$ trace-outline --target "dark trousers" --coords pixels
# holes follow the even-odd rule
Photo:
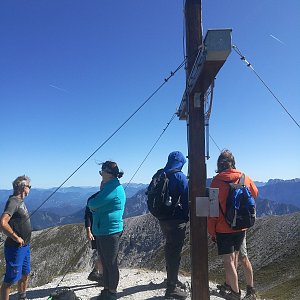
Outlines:
[[[96,240],[97,244],[97,250],[101,258],[103,266],[103,272],[104,288],[109,288],[107,289],[113,290],[117,289],[119,281],[119,272],[118,263],[117,259],[118,259],[119,246],[120,238],[123,232],[120,232],[115,234],[102,236],[97,236]]]
[[[167,276],[167,281],[168,285],[175,285],[178,280],[178,275],[181,258],[181,253],[184,242],[186,229],[186,223],[182,220],[160,220],[160,226],[164,236],[166,238],[165,249],[165,256]]]

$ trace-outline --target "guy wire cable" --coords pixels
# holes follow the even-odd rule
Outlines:
[[[206,113],[205,114],[205,121],[207,122],[207,126],[209,126],[209,121],[212,109],[213,99],[213,95],[215,83],[215,79],[214,79],[210,87],[210,100],[209,107]],[[220,152],[221,152],[221,150],[220,148],[211,135],[212,134],[208,134],[210,139],[211,139]]]
[[[209,136],[213,142],[220,152],[222,151],[213,138],[209,133]]]
[[[160,135],[153,145],[150,150],[147,154],[146,156],[137,169],[127,184],[125,188],[125,191],[135,176],[146,160],[158,142],[169,126],[171,122],[172,122],[176,115],[176,113],[174,113],[171,118],[169,122],[168,122],[166,127],[165,127]]]
[[[213,100],[213,95],[215,83],[215,78],[211,83],[209,92],[206,93],[206,98],[208,98],[210,94],[210,99],[208,108],[205,114],[205,118],[207,119],[207,122],[210,118],[212,108]],[[208,99],[206,99],[207,101],[208,103]]]
[[[122,124],[98,147],[92,154],[88,156],[80,166],[76,168],[77,169],[70,174],[63,182],[63,183],[52,192],[41,205],[39,205],[37,209],[30,214],[30,217],[41,207],[62,187],[85,163],[93,156],[122,128],[150,99],[166,84],[171,77],[175,75],[177,71],[181,69],[185,64],[185,59],[176,69],[175,71],[170,73],[169,77],[165,78],[163,83],[142,103]]]
[[[208,106],[204,116],[205,120],[205,132],[206,150],[206,157],[207,161],[210,157],[209,152],[209,121],[211,113],[213,100],[213,95],[215,79],[214,79],[211,84],[209,88],[205,93],[204,96],[204,106],[205,108]]]
[[[77,252],[75,257],[74,255],[71,261],[71,262],[67,268],[67,269],[63,274],[62,278],[61,279],[58,283],[55,288],[55,290],[57,290],[59,286],[64,279],[65,277],[71,269],[71,268],[75,266],[72,265],[73,260],[75,264],[75,259],[80,253],[80,251],[90,242],[88,239],[88,241],[84,243],[83,247],[79,249],[78,254]],[[69,288],[71,289],[70,286]]]
[[[300,126],[299,124],[288,111],[281,102],[278,98],[272,91],[264,81],[258,74],[254,69],[250,62],[247,61],[245,57],[241,52],[237,46],[233,45],[232,47],[235,52],[239,55],[241,60],[245,61],[245,62],[248,68],[249,66],[258,78],[268,90],[272,95],[285,111],[294,122],[299,128],[300,130]]]
[[[184,66],[185,66],[186,59],[185,58],[181,64],[174,70],[176,71],[171,71],[170,74],[167,78],[164,78],[164,82],[157,88],[155,90],[125,121],[105,140],[102,144],[79,165],[71,174],[41,203],[31,214],[30,212],[28,219],[30,219],[32,215],[38,211],[59,189],[75,174],[78,170],[86,164],[88,160],[92,157],[110,140],[127,122],[140,110],[153,97],[169,80],[172,77]],[[4,243],[0,244],[0,245],[0,246]],[[27,220],[23,221],[26,222]]]

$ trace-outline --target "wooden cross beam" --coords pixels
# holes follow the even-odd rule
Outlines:
[[[188,140],[189,178],[190,225],[191,263],[192,300],[209,300],[208,257],[207,217],[204,213],[200,216],[196,214],[197,202],[206,196],[206,181],[207,177],[206,172],[205,143],[205,122],[204,95],[210,85],[231,51],[231,30],[209,30],[203,42],[202,35],[202,0],[185,0],[186,43],[187,61],[186,67],[187,77],[187,86],[178,113],[179,118],[187,121]]]
[[[232,46],[231,37],[232,29],[212,29],[208,30],[203,42],[203,44],[200,48],[191,72],[187,81],[186,89],[183,96],[180,106],[177,113],[180,120],[187,120],[187,100],[189,95],[196,93],[204,94],[206,92],[219,71],[225,62],[231,51]]]

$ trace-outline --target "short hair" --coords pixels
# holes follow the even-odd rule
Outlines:
[[[232,152],[227,149],[223,149],[225,150],[222,150],[218,158],[217,163],[217,168],[216,173],[219,173],[231,168],[233,169],[237,168],[235,166],[235,159],[232,153]]]
[[[106,161],[103,163],[101,163],[102,167],[101,169],[106,171],[108,173],[112,175],[117,178],[121,178],[123,176],[124,172],[119,170],[117,163],[112,161]]]
[[[25,185],[29,184],[31,180],[30,179],[28,176],[24,175],[20,176],[18,176],[12,183],[14,191],[19,191],[25,187]]]

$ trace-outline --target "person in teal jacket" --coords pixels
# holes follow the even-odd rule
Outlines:
[[[117,262],[120,240],[123,230],[123,215],[125,206],[126,198],[124,189],[118,180],[123,176],[123,172],[120,171],[116,163],[112,161],[106,161],[102,166],[101,171],[99,172],[102,177],[101,190],[90,198],[87,205],[93,215],[92,231],[96,237],[97,246],[97,250],[101,258],[103,265],[103,275],[104,287],[98,299],[105,300],[113,300],[117,299],[117,288],[119,280],[119,270]]]

